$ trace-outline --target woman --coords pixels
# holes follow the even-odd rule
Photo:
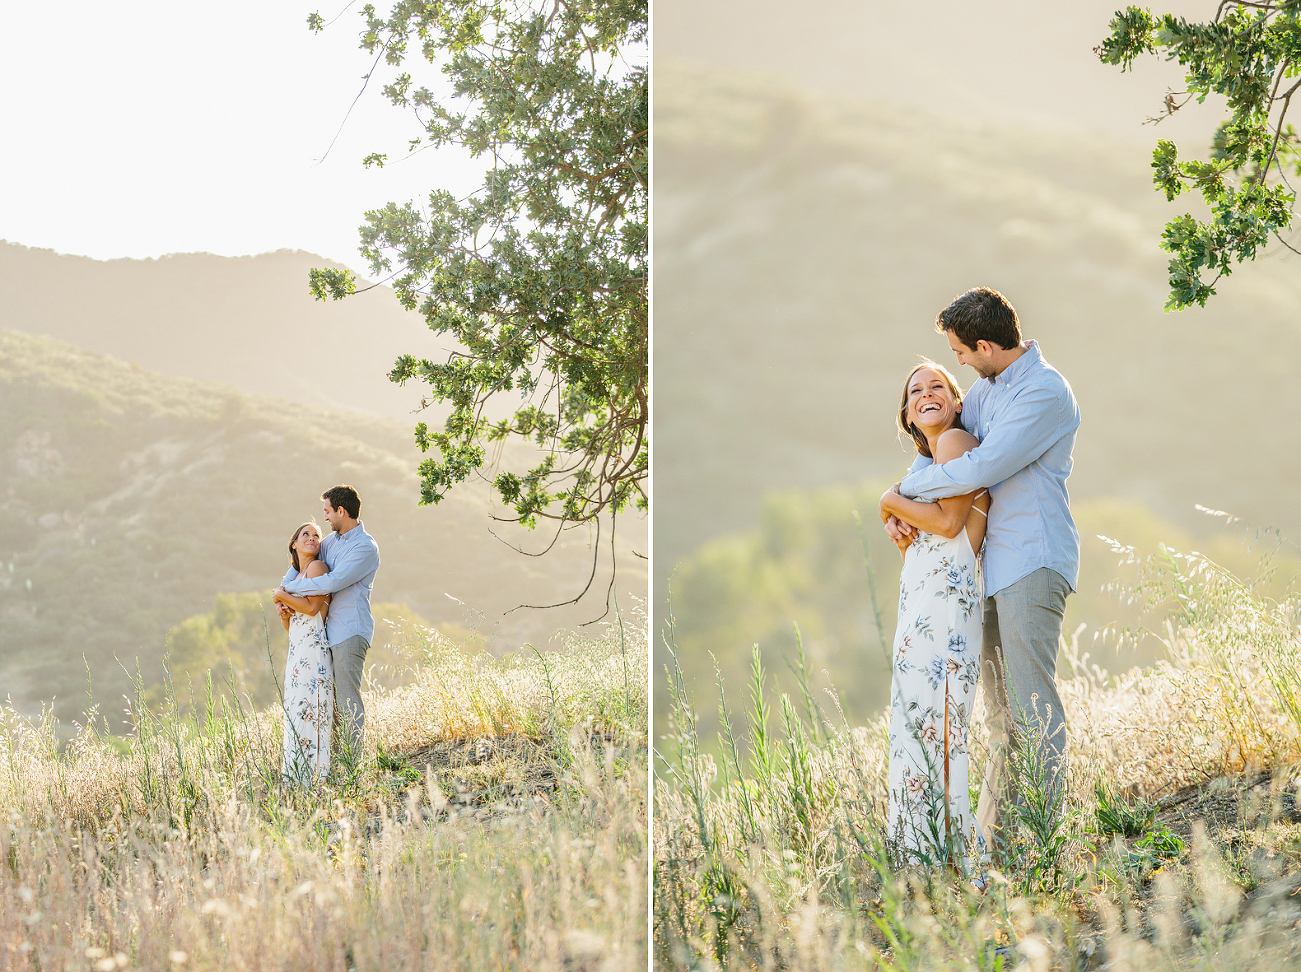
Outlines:
[[[290,638],[284,689],[285,724],[283,777],[288,782],[298,782],[306,785],[323,780],[329,771],[334,695],[332,663],[324,622],[328,609],[329,595],[304,597],[277,590],[273,599],[288,605],[295,613],[281,620]],[[301,577],[315,578],[329,571],[319,558],[321,532],[315,521],[308,521],[296,530],[289,543],[289,559]]]
[[[891,693],[889,829],[891,837],[911,859],[931,864],[947,863],[970,871],[973,854],[983,854],[984,837],[975,825],[969,801],[967,735],[979,671],[983,621],[978,553],[982,546],[990,500],[987,490],[930,503],[910,500],[893,490],[884,493],[879,509],[883,520],[893,515],[917,528],[917,537],[900,542],[903,558]],[[905,383],[898,418],[899,428],[913,439],[919,454],[941,464],[962,455],[979,443],[961,425],[962,391],[946,368],[925,360],[911,370]]]

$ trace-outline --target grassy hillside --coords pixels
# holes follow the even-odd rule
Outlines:
[[[1155,243],[1172,207],[1151,189],[1147,155],[1134,149],[1032,130],[961,125],[873,104],[799,94],[763,76],[710,72],[657,61],[655,254],[656,400],[656,613],[663,612],[670,577],[720,555],[701,546],[726,534],[757,535],[767,493],[897,479],[912,458],[897,440],[893,422],[903,374],[920,353],[952,365],[952,355],[931,322],[954,295],[978,283],[1000,288],[1016,304],[1026,332],[1072,383],[1083,416],[1070,485],[1073,500],[1133,505],[1201,541],[1197,503],[1301,535],[1301,513],[1289,497],[1299,475],[1301,386],[1294,377],[1301,350],[1301,261],[1276,254],[1234,273],[1208,308],[1164,316],[1165,258]],[[839,618],[864,617],[866,591],[841,577]],[[751,646],[739,637],[707,646],[730,666],[744,666]],[[849,558],[858,539],[847,507],[836,512],[837,547]],[[706,626],[749,623],[714,610]],[[682,572],[674,586],[687,596],[688,578]]]
[[[384,420],[246,395],[232,388],[162,375],[45,338],[0,331],[0,472],[0,698],[9,696],[26,711],[56,695],[64,717],[85,697],[88,668],[98,697],[115,698],[130,688],[126,672],[139,659],[145,685],[157,684],[167,632],[186,618],[210,610],[218,593],[267,590],[284,574],[287,539],[299,522],[319,513],[319,492],[337,482],[352,482],[363,497],[362,519],[380,544],[383,563],[373,593],[377,601],[404,604],[431,623],[454,623],[473,630],[498,651],[546,641],[557,628],[571,627],[600,613],[590,600],[565,610],[503,612],[521,603],[551,603],[572,597],[591,571],[587,538],[574,534],[543,563],[517,554],[488,534],[490,504],[483,490],[468,487],[437,507],[419,509],[414,450],[406,427]],[[645,588],[634,564],[620,579],[624,591]],[[533,545],[537,538],[499,529],[506,539]]]
[[[58,728],[0,707],[0,905],[0,968],[347,970],[362,972],[399,969],[645,970],[647,941],[647,702],[644,682],[628,676],[646,666],[644,624],[569,642],[547,653],[468,657],[430,630],[407,647],[421,656],[412,685],[368,696],[366,737],[360,761],[335,759],[330,779],[310,789],[280,783],[282,716],[275,706],[257,713],[224,705],[187,716],[134,709],[139,721],[127,741],[106,738],[93,711],[60,756]]]
[[[1263,598],[1224,568],[1194,554],[1158,557],[1142,574],[1156,600],[1171,601],[1169,653],[1156,667],[1111,675],[1070,651],[1058,678],[1069,728],[1065,786],[1051,787],[1033,759],[1010,757],[1009,768],[1024,799],[1006,822],[1011,851],[996,870],[979,864],[965,877],[945,864],[946,848],[930,846],[931,864],[905,862],[887,831],[889,717],[847,724],[825,697],[806,692],[775,693],[765,672],[733,691],[721,748],[705,753],[688,687],[675,672],[673,719],[660,749],[654,823],[655,939],[658,960],[665,969],[715,968],[929,969],[1296,969],[1301,885],[1301,811],[1297,810],[1297,760],[1301,752],[1301,639],[1297,638],[1298,598]],[[981,701],[976,703],[970,740],[973,790],[990,754]]]
[[[848,718],[856,723],[873,717],[887,706],[901,562],[896,549],[885,538],[872,511],[887,482],[781,492],[766,495],[756,527],[707,540],[678,566],[673,578],[673,636],[680,668],[695,693],[701,714],[698,728],[710,749],[718,729],[716,667],[730,697],[739,698],[748,682],[755,643],[778,688],[796,694],[800,688],[787,664],[799,657],[794,625],[798,625],[815,692],[833,686]],[[1150,553],[1163,543],[1178,549],[1196,549],[1254,583],[1261,594],[1279,598],[1301,578],[1301,557],[1273,533],[1264,534],[1209,516],[1191,533],[1134,502],[1095,499],[1076,502],[1074,512],[1083,542],[1079,592],[1068,599],[1064,632],[1092,662],[1112,671],[1150,664],[1166,655],[1163,612],[1149,610],[1127,592],[1140,582],[1139,568],[1098,537],[1120,537]],[[667,690],[656,693],[656,724],[664,724],[673,706]],[[873,517],[865,522],[872,576],[853,511]],[[667,688],[662,669],[657,674],[657,688]]]

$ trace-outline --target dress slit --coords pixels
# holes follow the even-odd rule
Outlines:
[[[943,748],[944,778],[944,795],[945,837],[948,850],[949,863],[953,864],[952,841],[952,827],[950,811],[951,802],[950,795],[950,731],[949,722],[950,712],[949,681],[946,674],[944,689]]]

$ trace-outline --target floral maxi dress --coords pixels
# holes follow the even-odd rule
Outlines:
[[[289,649],[284,690],[285,719],[283,776],[286,781],[308,785],[324,779],[329,772],[334,699],[332,660],[323,619],[320,613],[310,616],[295,611],[289,627]]]
[[[974,854],[983,855],[984,838],[974,823],[968,789],[968,730],[979,674],[983,621],[982,590],[978,558],[964,528],[953,540],[923,532],[907,549],[901,574],[898,625],[894,642],[889,743],[889,830],[892,841],[911,861],[932,864],[948,863],[970,871]]]

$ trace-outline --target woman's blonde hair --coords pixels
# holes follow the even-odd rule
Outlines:
[[[900,431],[912,438],[919,454],[928,458],[933,458],[926,435],[913,423],[908,420],[909,387],[914,376],[919,370],[928,369],[936,371],[945,379],[954,398],[956,404],[960,406],[963,400],[963,393],[954,376],[943,366],[929,359],[924,359],[916,364],[909,372],[904,383],[897,423]],[[958,424],[960,420],[955,413],[954,424]]]
[[[295,570],[301,570],[298,558],[298,554],[294,547],[302,532],[308,526],[316,526],[319,532],[320,528],[314,519],[301,523],[289,540],[289,558],[291,563]]]

